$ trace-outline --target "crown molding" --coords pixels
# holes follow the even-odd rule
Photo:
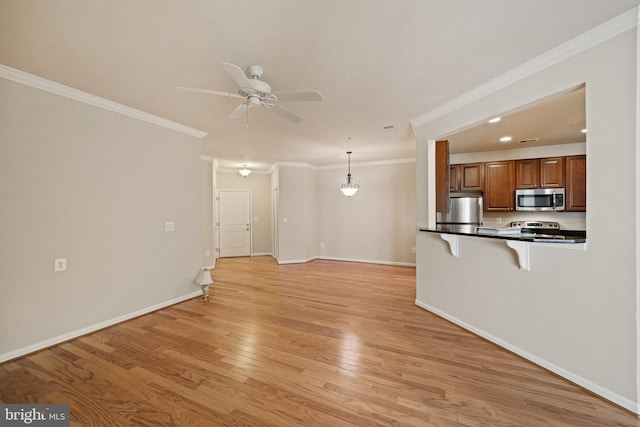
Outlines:
[[[218,168],[216,172],[231,173],[237,174],[240,167],[232,168],[226,167],[224,168]],[[251,174],[269,174],[272,173],[268,170],[259,170],[251,168],[247,168],[251,170]]]
[[[381,166],[388,165],[410,163],[415,163],[417,159],[413,158],[406,158],[404,159],[395,159],[375,161],[361,162],[351,162],[351,166],[354,167]],[[318,166],[307,163],[287,162],[277,162],[272,169],[276,166],[301,167],[316,170],[326,170],[333,169],[344,168],[344,163],[327,165]]]
[[[414,131],[418,127],[478,100],[525,78],[533,75],[549,67],[618,35],[639,26],[640,22],[640,7],[636,7],[624,13],[551,50],[472,90],[410,121]]]
[[[294,167],[298,167],[315,169],[317,167],[313,165],[308,163],[300,162],[276,162],[275,165],[279,166]]]
[[[9,80],[28,86],[45,91],[80,102],[140,120],[194,137],[201,139],[205,137],[207,133],[130,107],[73,88],[0,64],[0,77]]]
[[[344,163],[328,165],[318,166],[303,162],[277,162],[272,164],[268,170],[260,169],[251,169],[253,174],[254,173],[272,174],[279,166],[303,168],[314,170],[322,170],[341,169],[345,167]],[[362,167],[379,166],[401,164],[416,163],[416,158],[407,158],[403,159],[397,159],[363,162],[351,162],[351,167]],[[238,168],[233,168],[225,167],[215,169],[221,172],[237,172]]]
[[[399,164],[416,163],[416,158],[406,158],[404,159],[397,159],[376,161],[362,162],[351,162],[351,168],[360,167],[381,166]],[[338,164],[328,165],[316,167],[316,169],[320,170],[341,169],[345,167],[344,163]]]

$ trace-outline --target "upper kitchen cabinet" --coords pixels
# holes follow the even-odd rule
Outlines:
[[[484,167],[483,163],[470,163],[466,164],[460,164],[450,165],[449,186],[450,191],[463,191],[467,190],[482,191],[484,186]]]
[[[551,158],[517,160],[515,164],[516,172],[516,188],[521,189],[546,188],[562,188],[565,184],[565,162],[564,157],[555,157]]]
[[[576,156],[570,156],[566,157],[566,170],[565,174],[566,178],[565,210],[570,211],[586,211],[586,155],[578,155]]]
[[[512,159],[507,161],[495,161],[485,163],[484,174],[485,174],[484,197],[484,211],[513,211],[515,198],[515,163]]]
[[[565,161],[564,157],[555,157],[551,158],[544,158],[539,160],[540,166],[540,188],[562,188],[565,184],[565,176],[564,171],[565,165]]]
[[[516,188],[521,189],[525,189],[538,188],[539,184],[539,163],[538,159],[525,159],[523,160],[517,160],[515,164],[516,174]]]

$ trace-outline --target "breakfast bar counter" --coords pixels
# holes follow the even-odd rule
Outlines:
[[[474,238],[500,240],[505,242],[508,247],[516,252],[520,269],[531,271],[530,254],[531,246],[586,251],[586,231],[562,230],[546,230],[542,232],[526,228],[502,227],[486,227],[469,225],[439,224],[432,228],[419,228],[420,232],[439,234],[440,238],[448,243],[451,255],[459,258],[460,252],[461,238]]]
[[[528,242],[568,244],[586,243],[586,232],[581,230],[544,230],[543,232],[525,228],[505,227],[486,227],[470,225],[438,224],[433,228],[420,228],[419,230],[423,232],[481,237],[486,238],[521,241]]]

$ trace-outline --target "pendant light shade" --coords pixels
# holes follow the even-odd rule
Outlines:
[[[243,164],[243,168],[238,170],[239,173],[244,177],[246,177],[250,175],[252,171],[251,170],[247,168],[247,164]]]
[[[350,171],[350,156],[352,152],[348,150],[348,172],[346,182],[346,184],[342,184],[341,189],[342,192],[345,196],[350,197],[354,195],[359,189],[359,185],[352,182],[352,177]]]

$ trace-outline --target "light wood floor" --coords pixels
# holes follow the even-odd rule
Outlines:
[[[0,403],[69,403],[73,425],[122,426],[219,426],[353,426],[640,426],[640,421],[633,415],[532,364],[414,305],[415,295],[415,268],[316,260],[306,264],[278,266],[270,257],[220,259],[213,275],[215,281],[208,304],[197,298],[1,365],[0,366]]]

